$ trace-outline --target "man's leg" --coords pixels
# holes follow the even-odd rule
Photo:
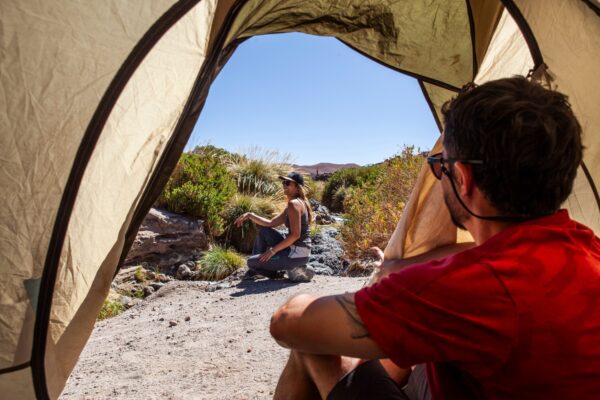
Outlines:
[[[355,368],[359,360],[354,358],[325,355],[319,355],[303,353],[292,350],[287,363],[281,375],[274,394],[274,399],[278,400],[291,399],[325,399],[333,388],[342,377],[354,368]]]

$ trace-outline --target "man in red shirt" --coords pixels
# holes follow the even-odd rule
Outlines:
[[[378,283],[357,292],[319,298],[303,295],[291,298],[273,314],[270,333],[282,345],[293,350],[275,391],[275,398],[414,399],[456,399],[479,398],[531,399],[600,398],[600,241],[590,229],[571,220],[566,210],[558,210],[569,194],[582,156],[581,129],[565,96],[519,77],[489,82],[464,92],[444,106],[444,152],[427,158],[432,171],[442,186],[445,202],[454,224],[470,232],[475,242],[472,248],[447,247],[409,260],[384,261],[386,275]]]

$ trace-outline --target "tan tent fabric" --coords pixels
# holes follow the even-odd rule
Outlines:
[[[586,149],[584,153],[584,161],[595,183],[600,181],[600,114],[597,109],[600,104],[600,80],[598,76],[600,69],[600,18],[582,1],[547,0],[542,3],[525,1],[516,1],[532,30],[558,90],[568,95],[570,101],[583,129],[583,142]],[[579,170],[577,190],[573,195],[579,198],[570,200],[579,204],[580,210],[577,214],[582,222],[600,233],[600,204],[588,200],[594,196],[591,187],[582,183],[584,173]]]
[[[46,362],[47,372],[55,375],[49,388],[52,398],[60,393],[91,330],[114,275],[116,266],[123,249],[124,236],[135,206],[153,171],[178,120],[206,54],[207,39],[216,1],[202,1],[173,27],[165,35],[144,60],[128,84],[112,112],[86,171],[73,213],[61,259],[58,281],[63,283],[55,289]],[[107,171],[106,165],[113,166]]]
[[[33,399],[35,398],[35,394],[32,379],[31,368],[25,368],[5,374],[0,374],[0,389],[2,387],[1,398],[9,400]]]
[[[478,67],[480,65],[486,54],[492,37],[494,33],[503,10],[502,4],[498,1],[478,0],[469,0],[474,28],[475,38],[474,36],[476,58]]]
[[[404,2],[366,2],[359,0],[348,0],[335,2],[312,0],[292,0],[278,1],[250,0],[244,6],[231,30],[228,40],[270,33],[301,32],[324,36],[334,36],[358,50],[392,67],[458,87],[471,80],[473,63],[469,21],[466,2],[450,2],[442,0],[422,2],[418,1]]]
[[[0,368],[5,368],[29,359],[30,345],[18,344],[25,315],[31,310],[30,300],[36,298],[36,284],[41,276],[50,236],[60,200],[75,155],[86,127],[112,77],[138,40],[173,1],[154,1],[150,3],[140,0],[131,2],[111,1],[78,3],[67,1],[38,2],[34,1],[0,2],[0,13],[2,26],[0,68],[2,72],[2,93],[0,151],[1,166],[0,171],[0,202],[4,205],[0,210],[0,277],[0,319],[3,327],[0,336]],[[32,321],[28,321],[26,327],[33,327]],[[21,353],[15,355],[18,345]]]
[[[0,2],[0,61],[2,92],[0,96],[0,205],[0,393],[11,398],[33,398],[31,361],[33,333],[37,310],[39,285],[56,217],[72,170],[83,173],[66,233],[54,289],[45,357],[47,384],[51,398],[57,398],[93,326],[94,320],[136,223],[160,188],[156,176],[173,167],[182,144],[201,108],[211,82],[242,39],[263,33],[297,32],[336,37],[368,57],[418,78],[438,120],[440,107],[477,72],[477,83],[514,74],[526,74],[535,64],[522,32],[502,4],[515,5],[509,0],[370,2],[347,0],[341,2],[285,0],[152,0],[111,0],[88,2],[23,0],[18,2]],[[585,162],[592,179],[600,180],[600,115],[595,111],[600,97],[600,83],[595,74],[600,63],[600,19],[588,2],[551,0],[540,2],[516,0],[516,6],[533,33],[556,86],[568,94],[584,128]],[[470,240],[452,226],[436,181],[424,165],[410,201],[385,253],[388,258],[415,255],[447,243]],[[86,168],[73,165],[86,131],[107,90],[118,84],[117,76],[126,84],[104,126]],[[600,232],[600,210],[590,181],[582,171],[566,204],[574,217]],[[119,72],[132,52],[139,51],[133,76]],[[165,35],[154,45],[147,34],[165,30]],[[442,148],[439,140],[432,151]]]
[[[425,164],[422,170],[409,202],[400,221],[385,250],[385,257],[390,258],[399,258],[415,256],[444,245],[473,240],[468,233],[459,231],[453,226],[445,206],[440,186]],[[480,67],[476,82],[480,83],[490,80],[519,74],[524,76],[534,65],[524,38],[514,20],[506,10],[504,10]],[[444,103],[455,95],[455,93],[429,84],[423,84],[440,121],[442,121],[441,108]],[[442,148],[441,137],[433,148],[432,153],[440,152]],[[433,225],[430,221],[437,221]]]

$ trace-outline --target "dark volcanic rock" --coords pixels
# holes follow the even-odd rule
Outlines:
[[[135,240],[125,260],[125,264],[130,264],[144,262],[160,267],[165,267],[181,263],[199,255],[201,251],[208,249],[208,240],[203,228],[202,220],[190,218],[163,210],[152,208],[142,223]]]
[[[315,219],[315,223],[319,225],[328,225],[334,223],[335,221],[328,208],[317,201],[313,199],[310,199],[310,203]]]
[[[338,234],[338,230],[332,227],[322,227],[319,232],[312,237],[312,248],[309,263],[313,268],[317,274],[324,275],[337,275],[345,269],[347,263],[343,258],[343,251],[341,243],[336,238]]]

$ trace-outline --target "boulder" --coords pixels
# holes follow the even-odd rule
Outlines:
[[[315,274],[315,270],[310,266],[300,266],[287,271],[287,276],[290,281],[295,282],[310,282]]]
[[[142,223],[134,242],[125,260],[125,264],[144,262],[159,267],[166,267],[181,263],[198,256],[202,250],[208,249],[208,240],[204,230],[202,220],[190,218],[164,210],[152,208]]]
[[[337,240],[338,230],[332,227],[322,227],[317,233],[313,235],[312,240],[311,257],[310,255],[309,263],[313,268],[317,274],[326,275],[338,275],[344,270],[347,265],[347,261],[343,258],[344,254],[341,242]]]

